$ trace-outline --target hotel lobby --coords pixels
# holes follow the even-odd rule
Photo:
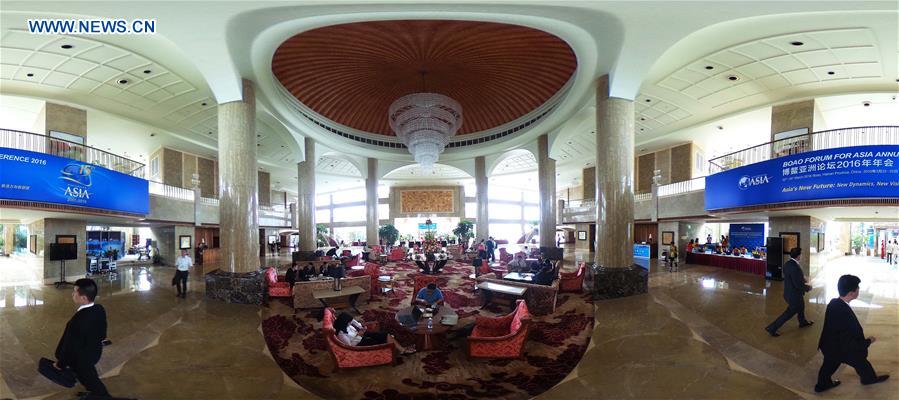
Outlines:
[[[822,2],[642,2],[638,1],[426,2],[2,2],[0,12],[0,399],[511,399],[897,399],[899,379],[863,377],[845,363],[831,376],[842,383],[820,387],[823,336],[844,335],[835,306],[858,321],[876,377],[899,372],[899,5],[894,1]],[[77,347],[102,349],[98,362],[74,363],[61,336],[94,334],[69,327],[95,303],[106,312],[101,344]],[[98,392],[83,370],[94,368],[111,396]],[[845,275],[859,277],[857,299],[846,296]],[[771,329],[785,308],[805,313]],[[84,293],[84,277],[96,283],[96,300]],[[47,378],[54,374],[73,377],[74,387]]]

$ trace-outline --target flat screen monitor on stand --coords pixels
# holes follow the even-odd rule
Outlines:
[[[66,281],[66,275],[65,260],[73,260],[77,259],[77,244],[73,243],[53,243],[48,246],[48,258],[52,261],[60,261],[61,265],[60,270],[60,281],[54,283],[55,287],[58,288],[62,285],[73,285],[73,283]]]

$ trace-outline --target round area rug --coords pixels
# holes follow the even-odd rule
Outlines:
[[[468,359],[465,337],[451,339],[443,349],[435,351],[421,351],[409,356],[397,356],[395,367],[390,365],[336,370],[321,330],[320,310],[300,310],[295,315],[288,299],[270,302],[263,310],[263,335],[271,353],[280,367],[301,386],[313,393],[326,399],[457,399],[480,398],[528,399],[544,392],[560,382],[578,364],[590,341],[594,324],[594,307],[590,295],[571,293],[559,294],[555,313],[543,316],[534,316],[523,359]],[[414,264],[402,262],[381,266],[382,273],[395,276],[395,294],[374,294],[370,302],[356,305],[364,313],[356,319],[379,322],[381,330],[393,334],[401,345],[407,346],[415,343],[415,337],[395,321],[395,312],[410,305],[413,287],[412,276],[419,273]],[[447,303],[459,316],[458,329],[474,323],[476,316],[498,316],[510,313],[509,307],[481,308],[481,302],[474,290],[474,280],[468,277],[473,270],[469,264],[450,261],[438,276]]]

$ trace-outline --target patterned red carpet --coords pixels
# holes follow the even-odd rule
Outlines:
[[[321,331],[320,310],[302,310],[295,314],[287,301],[274,301],[263,309],[263,333],[272,355],[282,369],[301,386],[325,399],[528,399],[547,390],[561,381],[577,365],[587,348],[594,326],[594,307],[589,295],[560,293],[555,314],[535,317],[523,359],[509,360],[472,360],[467,357],[465,338],[450,340],[447,347],[438,351],[422,351],[410,356],[397,356],[397,366],[380,366],[336,371]],[[377,321],[403,345],[413,344],[415,338],[395,321],[396,311],[409,305],[412,297],[412,276],[418,273],[414,263],[390,263],[381,269],[382,273],[394,274],[396,294],[375,295],[369,303],[357,305],[364,321]],[[481,302],[474,291],[474,280],[467,276],[474,271],[470,265],[450,261],[440,275],[440,286],[448,303],[460,317],[457,329],[473,323],[476,315],[494,316],[509,313],[507,308],[480,309]]]

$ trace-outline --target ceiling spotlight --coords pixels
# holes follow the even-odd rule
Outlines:
[[[724,127],[719,125],[718,127],[717,125],[717,129],[722,130],[724,129]]]
[[[731,75],[726,78],[731,81],[736,81],[740,78],[734,75]]]
[[[833,71],[828,71],[827,74],[830,75],[835,75],[835,72]]]
[[[70,44],[64,44],[60,46],[63,49],[72,49],[74,46]]]
[[[209,131],[208,134],[211,135],[212,133],[213,132]]]
[[[648,102],[647,103],[652,101],[652,100],[648,98],[644,100],[646,101],[644,102]]]
[[[32,77],[35,75],[32,73],[27,73],[26,76],[28,77]]]
[[[713,70],[714,68],[714,66],[708,65],[704,67],[706,68],[704,69],[709,70]]]
[[[126,79],[122,79],[118,80],[118,83],[122,85],[125,85],[129,83],[130,82]]]
[[[157,134],[154,133],[150,133],[150,137],[153,137]]]
[[[800,41],[793,41],[789,43],[794,46],[800,46],[804,45],[804,43]]]
[[[869,107],[871,104],[871,102],[869,101],[865,101],[861,104],[865,107]]]
[[[206,102],[202,102],[201,105],[202,106],[207,106],[207,103]]]
[[[645,121],[646,120],[645,117],[640,117],[640,121]]]
[[[644,132],[644,128],[640,128],[641,133],[643,130]]]
[[[153,72],[152,71],[148,69],[147,70],[143,70],[144,75],[145,74],[149,74]]]

